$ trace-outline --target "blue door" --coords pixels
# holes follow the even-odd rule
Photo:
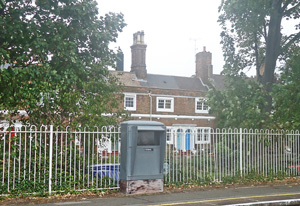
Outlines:
[[[185,148],[186,150],[190,150],[191,148],[191,133],[189,129],[187,131],[186,129],[185,142]]]
[[[183,149],[182,142],[182,135],[183,137],[182,131],[183,133],[182,129],[178,129],[177,132],[177,148],[178,150],[182,150]]]

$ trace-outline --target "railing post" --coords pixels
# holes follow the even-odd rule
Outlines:
[[[52,152],[53,148],[53,125],[50,125],[50,136],[49,151],[49,194],[51,194],[52,190],[52,162],[53,150]]]
[[[243,137],[242,132],[242,128],[240,128],[240,139],[239,137],[240,141],[240,173],[242,177],[243,164],[242,163],[243,158],[242,157],[242,135]]]

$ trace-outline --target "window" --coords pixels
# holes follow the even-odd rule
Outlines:
[[[197,129],[196,144],[206,144],[210,143],[210,128],[199,128]]]
[[[125,110],[135,111],[136,109],[136,94],[125,94],[124,99],[124,106]]]
[[[195,101],[195,112],[198,113],[208,113],[209,107],[207,103],[207,99],[201,98],[196,98]]]
[[[173,141],[174,131],[172,132],[173,131],[169,128],[167,128],[166,131],[166,140],[167,144],[173,144]]]
[[[157,97],[157,111],[164,112],[174,112],[174,98],[173,98]]]

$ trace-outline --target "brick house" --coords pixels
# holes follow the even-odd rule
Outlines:
[[[191,77],[187,77],[167,75],[151,74],[147,72],[146,65],[146,50],[147,46],[144,41],[144,32],[138,32],[133,35],[133,45],[131,46],[132,58],[131,71],[127,72],[123,71],[123,65],[118,63],[118,71],[111,72],[119,79],[123,86],[124,101],[120,104],[128,111],[131,119],[138,120],[149,120],[162,122],[167,126],[176,130],[184,128],[197,128],[203,132],[215,127],[215,117],[208,113],[209,108],[206,102],[206,95],[210,87],[214,87],[217,89],[223,89],[223,75],[213,75],[212,54],[206,51],[205,46],[203,51],[196,54],[196,69],[195,74]]]

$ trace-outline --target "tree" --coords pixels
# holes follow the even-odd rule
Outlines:
[[[259,82],[264,85],[265,89],[269,94],[272,90],[277,59],[286,52],[290,45],[299,42],[300,36],[299,28],[300,26],[299,21],[295,21],[295,32],[288,35],[281,34],[283,29],[282,18],[291,19],[299,19],[300,15],[300,2],[296,0],[223,0],[219,9],[220,13],[219,20],[223,30],[221,34],[225,61],[224,72],[230,75],[236,75],[241,71],[254,67],[256,68],[256,75]],[[267,95],[268,103],[262,110],[270,113],[272,105],[271,95]]]
[[[263,89],[263,85],[259,83],[252,78],[242,77],[241,76],[235,77],[232,76],[226,79],[225,86],[226,84],[226,89],[221,91],[211,90],[209,92],[208,99],[209,99],[208,103],[210,106],[210,113],[216,114],[217,123],[217,127],[222,128],[246,128],[251,129],[262,128],[263,124],[265,127],[270,122],[266,122],[266,119],[269,119],[267,114],[261,111],[260,107],[257,105],[263,105],[267,104],[265,97],[265,90]]]
[[[114,42],[125,25],[122,14],[109,13],[99,17],[96,1],[92,0],[21,0],[0,0],[0,63],[1,67],[0,74],[0,109],[11,112],[7,118],[11,121],[19,109],[24,109],[28,114],[31,123],[58,124],[67,121],[76,124],[104,124],[114,119],[104,117],[102,113],[118,112],[116,108],[118,104],[113,93],[117,91],[118,85],[116,79],[109,74],[108,67],[114,67],[116,54],[109,47],[109,42]]]
[[[300,86],[299,82],[300,76],[300,47],[292,47],[289,52],[289,56],[286,57],[287,61],[282,70],[283,70],[280,76],[278,84],[274,84],[272,95],[274,98],[274,112],[272,115],[273,119],[273,123],[279,128],[284,129],[290,129],[299,130],[300,124]]]

